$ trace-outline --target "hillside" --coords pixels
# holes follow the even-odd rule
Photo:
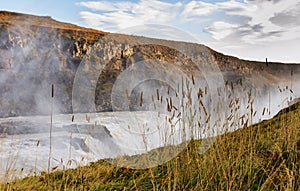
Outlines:
[[[198,44],[154,39],[126,35],[112,34],[56,21],[48,17],[44,17],[1,11],[0,16],[0,66],[1,82],[0,93],[1,97],[0,102],[2,108],[0,112],[1,117],[26,115],[49,114],[50,101],[49,92],[51,84],[55,84],[55,101],[54,108],[57,113],[72,113],[72,99],[73,83],[78,66],[83,65],[86,73],[95,70],[91,64],[96,62],[100,63],[99,67],[104,71],[99,76],[95,92],[96,111],[111,111],[111,93],[113,85],[120,73],[139,61],[154,59],[161,62],[167,62],[185,73],[189,78],[193,75],[201,77],[201,73],[207,73],[208,68],[213,65],[219,66],[224,83],[232,83],[233,90],[238,88],[235,82],[241,80],[246,88],[256,90],[257,97],[261,97],[260,100],[264,99],[271,93],[273,101],[280,97],[278,88],[282,89],[286,87],[293,88],[294,96],[299,96],[300,92],[293,84],[297,84],[300,74],[300,65],[295,64],[271,63],[247,61],[219,53],[203,45]],[[218,74],[211,72],[211,78]],[[151,46],[145,46],[150,42]],[[22,88],[26,85],[26,89]]]
[[[240,130],[220,136],[218,136],[212,147],[204,154],[199,154],[199,146],[202,141],[193,141],[175,158],[163,165],[145,170],[134,170],[116,167],[103,160],[91,164],[91,165],[74,169],[62,171],[55,171],[50,174],[43,173],[41,176],[31,177],[0,185],[1,190],[246,190],[299,190],[300,176],[300,104],[299,102],[283,110],[274,118]]]

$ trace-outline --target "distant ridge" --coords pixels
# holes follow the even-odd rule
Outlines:
[[[55,20],[49,16],[35,16],[35,15],[19,13],[6,11],[0,11],[0,23],[4,23],[12,25],[16,25],[16,24],[24,26],[35,26],[48,27],[60,29],[71,30],[85,31],[86,32],[94,33],[109,34],[106,32],[100,31],[95,29],[87,28],[68,23],[64,22],[60,22]]]

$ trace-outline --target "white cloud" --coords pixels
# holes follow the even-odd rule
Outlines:
[[[299,3],[292,7],[281,12],[276,12],[273,17],[269,19],[272,23],[281,27],[292,27],[292,28],[296,27],[300,25],[300,1]]]
[[[200,1],[192,1],[186,4],[182,13],[182,16],[187,17],[201,16],[205,16],[210,14],[217,10],[218,8],[217,6],[213,4]]]
[[[287,0],[283,1],[277,0],[273,1],[251,0],[240,2],[236,0],[230,0],[222,2],[214,2],[208,3],[206,2],[193,0],[184,4],[179,2],[175,3],[168,3],[161,0],[141,0],[137,2],[123,1],[117,2],[99,1],[82,2],[78,4],[92,10],[90,11],[81,12],[80,15],[83,20],[91,26],[103,30],[107,30],[111,32],[115,32],[121,29],[144,24],[177,24],[177,28],[182,23],[188,22],[197,26],[199,20],[203,19],[203,16],[211,15],[217,11],[232,16],[237,16],[241,18],[247,18],[242,21],[225,21],[221,17],[214,21],[205,29],[214,39],[219,40],[223,39],[229,36],[234,37],[246,43],[266,42],[276,40],[289,39],[300,36],[298,33],[300,27],[295,27],[294,31],[279,25],[280,19],[278,15],[285,12],[285,18],[291,18],[295,19],[296,17],[289,17],[288,13],[290,13],[289,9],[293,8],[300,0]]]
[[[82,2],[78,4],[94,11],[100,11],[103,13],[97,13],[88,11],[80,13],[81,18],[87,23],[91,26],[98,28],[102,30],[107,30],[115,32],[121,29],[139,25],[152,23],[159,24],[165,24],[171,22],[177,18],[179,10],[183,5],[180,3],[167,3],[157,0],[142,0],[136,3],[126,2],[128,1],[114,3],[106,1],[92,2]]]
[[[106,1],[100,2],[102,1],[95,2],[97,1],[91,1],[89,2],[82,2],[78,3],[78,5],[83,6],[92,10],[97,11],[108,11],[106,10],[114,11],[118,11],[122,5],[123,10],[124,9],[131,9],[132,5],[133,6],[130,2],[114,4],[110,3]]]
[[[113,32],[118,30],[124,26],[129,27],[141,24],[143,23],[140,20],[129,14],[127,14],[123,12],[115,12],[104,14],[100,14],[89,12],[81,12],[80,14],[81,18],[85,20],[85,22],[91,26],[102,30],[113,31]],[[130,21],[134,21],[135,22],[130,22]]]
[[[134,3],[127,0],[119,2],[99,1],[80,2],[77,5],[90,9],[90,11],[86,11],[80,12],[80,15],[83,20],[92,27],[97,28],[101,30],[108,30],[111,32],[115,32],[121,29],[129,27],[136,25],[145,24],[158,24],[183,23],[187,21],[194,21],[199,23],[199,20],[201,20],[200,16],[206,16],[212,13],[218,9],[217,5],[200,1],[191,1],[186,4],[180,2],[170,3],[164,2],[160,0],[141,0]]]
[[[231,1],[226,1],[218,3],[215,4],[219,7],[218,8],[226,12],[226,14],[233,15],[239,15],[244,16],[246,15],[241,15],[241,12],[253,12],[257,10],[258,8],[259,7],[255,4],[245,3],[246,2],[242,3],[234,0],[229,0]]]
[[[220,21],[219,21],[212,23],[212,25],[206,29],[211,34],[214,39],[219,40],[223,39],[236,31],[239,26],[239,25],[226,22]]]
[[[183,31],[175,27],[171,27],[166,25],[157,25],[151,24],[149,25],[144,25],[136,26],[119,31],[121,33],[139,36],[145,36],[158,39],[163,39],[180,41],[198,43],[196,39],[191,35],[185,31]]]
[[[235,39],[238,41],[241,41],[245,43],[252,44],[268,42],[279,40],[287,40],[300,37],[299,28],[298,26],[293,29],[280,26],[272,22],[271,18],[274,18],[274,16],[279,14],[285,12],[295,6],[299,0],[272,1],[250,1],[238,2],[234,0],[218,3],[217,4],[220,10],[224,11],[225,14],[233,16],[238,16],[242,18],[247,18],[242,22],[236,22],[237,26],[236,25],[230,30],[226,25],[226,35],[224,35],[224,28],[216,26],[215,22],[205,29],[217,40],[220,40],[230,36]],[[289,10],[288,13],[293,14]],[[227,34],[230,32],[232,34]]]
[[[117,32],[125,28],[141,25],[150,24],[157,24],[174,26],[180,28],[189,32],[194,31],[194,36],[199,37],[201,42],[203,42],[202,37],[209,34],[211,38],[210,42],[206,41],[207,46],[211,45],[218,50],[222,50],[222,47],[227,47],[226,51],[235,55],[237,48],[235,47],[240,47],[244,50],[248,47],[262,46],[264,44],[271,43],[277,46],[282,42],[291,41],[296,38],[300,44],[300,16],[299,12],[300,8],[300,0],[246,0],[242,1],[238,0],[225,0],[221,2],[212,1],[208,2],[201,0],[184,1],[169,3],[162,0],[138,0],[136,3],[129,0],[122,0],[117,2],[103,1],[93,1],[77,3],[77,4],[89,9],[89,11],[80,12],[81,18],[91,27],[110,32]],[[254,58],[258,53],[253,51]],[[293,43],[294,48],[298,43]],[[246,54],[253,54],[250,51]]]

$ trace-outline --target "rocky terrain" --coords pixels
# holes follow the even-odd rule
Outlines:
[[[161,71],[168,70],[161,62],[166,62],[177,68],[187,76],[191,78],[195,76],[203,79],[203,72],[210,76],[216,75],[213,70],[206,69],[215,64],[220,69],[225,85],[230,84],[234,90],[240,84],[246,87],[254,87],[258,96],[272,96],[275,91],[285,91],[295,97],[300,96],[296,84],[300,76],[300,65],[294,64],[272,63],[248,61],[221,54],[203,45],[190,43],[152,39],[141,37],[117,34],[112,34],[56,21],[49,17],[44,17],[1,11],[0,18],[0,117],[27,115],[49,115],[52,103],[55,113],[72,113],[72,96],[74,79],[79,66],[85,72],[93,71],[97,68],[101,70],[96,81],[90,80],[95,86],[94,102],[97,111],[112,111],[111,94],[114,83],[121,73],[139,61],[152,60],[160,61],[156,65]],[[133,102],[139,94],[134,90],[129,96]],[[55,84],[54,98],[51,97],[51,84]],[[137,108],[133,103],[131,109]],[[201,68],[198,63],[201,63]],[[174,47],[181,47],[180,49]]]

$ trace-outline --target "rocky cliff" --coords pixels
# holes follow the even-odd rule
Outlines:
[[[112,111],[111,94],[114,83],[122,72],[140,61],[153,60],[170,63],[189,77],[202,76],[197,63],[203,63],[202,73],[206,71],[205,67],[209,67],[212,63],[217,65],[222,73],[225,83],[235,86],[240,79],[247,86],[255,87],[262,94],[267,94],[270,89],[292,84],[296,87],[296,82],[300,76],[300,65],[292,64],[256,62],[241,60],[234,57],[224,55],[202,45],[190,43],[160,40],[125,35],[111,34],[56,21],[48,17],[42,17],[2,11],[0,15],[0,117],[24,115],[38,115],[49,114],[52,105],[55,112],[72,113],[72,94],[75,75],[81,63],[85,72],[93,71],[95,67],[101,69],[95,84],[94,102],[97,111]],[[139,93],[131,92],[131,99],[133,103]],[[51,84],[55,86],[54,98],[51,97]],[[161,71],[169,69],[158,63]],[[180,51],[173,47],[182,47]],[[97,66],[91,66],[91,60]]]

